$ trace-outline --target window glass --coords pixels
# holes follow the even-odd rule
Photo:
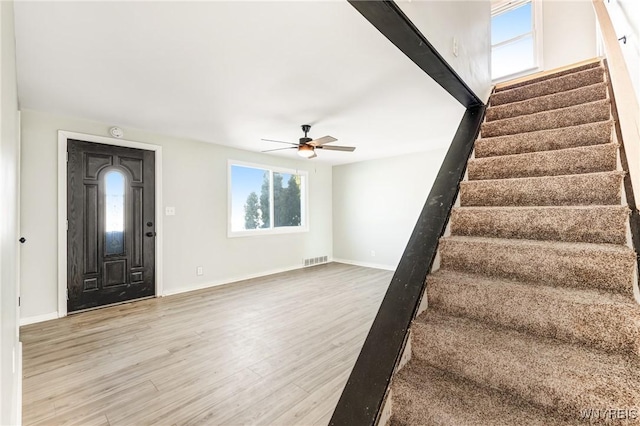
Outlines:
[[[532,17],[531,2],[524,5],[492,17],[491,26],[491,44],[495,45],[524,34],[532,32]]]
[[[492,71],[494,78],[513,74],[523,70],[535,67],[533,44],[533,36],[530,35],[513,43],[507,44],[492,50],[492,61],[493,67]]]
[[[270,226],[269,215],[269,171],[256,168],[233,165],[231,167],[231,186],[232,202],[231,217],[232,231],[240,231],[261,228]],[[267,196],[265,200],[262,195],[265,185],[265,181]]]
[[[305,174],[293,172],[289,172],[239,164],[230,164],[230,233],[250,231],[266,231],[278,228],[300,228],[304,226],[304,214]]]
[[[533,5],[531,0],[523,3],[519,3],[511,8],[504,11],[498,10],[492,17],[491,23],[492,55],[492,79],[496,79],[517,74],[524,71],[532,70],[537,67],[535,34],[535,28],[533,16]]]
[[[124,220],[125,198],[125,176],[119,171],[114,170],[105,174],[105,184],[104,199],[105,209],[105,256],[124,254]]]
[[[273,173],[274,213],[274,227],[293,226],[301,226],[301,192],[300,188],[301,182],[301,175],[282,173]]]

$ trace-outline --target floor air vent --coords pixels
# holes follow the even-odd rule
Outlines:
[[[303,262],[305,267],[319,264],[323,264],[328,262],[328,256],[321,256],[319,257],[309,258],[303,259]]]

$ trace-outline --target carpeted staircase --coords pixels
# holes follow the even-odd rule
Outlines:
[[[623,193],[624,172],[619,167],[618,146],[612,135],[613,123],[603,63],[597,61],[579,67],[501,88],[494,92],[468,168],[468,178],[460,184],[459,205],[452,210],[448,231],[439,243],[440,268],[426,279],[428,307],[412,324],[410,344],[411,360],[394,375],[391,388],[391,425],[537,425],[603,423],[623,424],[640,422],[640,306],[637,302],[636,256],[628,241],[628,210]]]

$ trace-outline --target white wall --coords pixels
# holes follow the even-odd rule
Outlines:
[[[591,0],[543,0],[542,8],[543,18],[543,70],[549,70],[596,57],[597,53],[596,22]]]
[[[16,424],[19,420],[19,361],[17,311],[17,270],[18,184],[19,148],[15,50],[13,19],[13,1],[0,1],[1,63],[0,78],[1,82],[0,119],[0,236],[0,424],[5,425]]]
[[[333,225],[334,259],[367,266],[375,266],[390,269],[395,269],[400,259],[433,184],[447,149],[438,150],[338,166],[333,167]],[[371,251],[376,252],[373,257]]]
[[[400,259],[446,153],[445,149],[333,167],[333,259],[364,265],[395,269]],[[490,65],[490,2],[486,0],[469,0],[465,1],[397,1],[401,9],[467,84],[483,101],[487,100],[491,88]],[[452,46],[454,36],[458,43],[458,56],[453,55]],[[448,139],[444,145],[450,145]]]
[[[302,266],[302,257],[332,256],[331,189],[331,167],[307,160],[293,160],[239,150],[212,144],[152,134],[125,128],[125,139],[163,146],[163,201],[166,206],[175,206],[176,216],[164,216],[164,292],[170,294],[189,289]],[[107,137],[110,125],[33,111],[22,111],[22,176],[21,224],[24,236],[29,240],[22,251],[22,318],[52,315],[57,309],[57,130],[64,130]],[[306,170],[309,174],[309,209],[310,231],[305,233],[235,238],[227,238],[227,159]],[[204,266],[204,276],[196,276],[196,266]]]
[[[491,57],[490,32],[490,14],[491,9],[489,0],[435,1],[408,1],[404,0],[396,2],[407,16],[444,58],[481,100],[487,101],[491,87],[490,61]],[[459,54],[455,56],[452,49],[454,36],[458,42]]]

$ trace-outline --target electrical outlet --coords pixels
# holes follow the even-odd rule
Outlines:
[[[371,257],[375,257],[376,256],[376,252],[373,250],[372,249],[370,253]]]
[[[198,276],[202,276],[203,274],[203,268],[202,266],[198,266],[196,270],[197,277]]]
[[[453,55],[457,57],[459,52],[458,51],[458,41],[456,37],[453,37],[452,47],[452,51]]]
[[[166,207],[165,209],[165,213],[167,216],[171,216],[175,215],[175,207]]]

